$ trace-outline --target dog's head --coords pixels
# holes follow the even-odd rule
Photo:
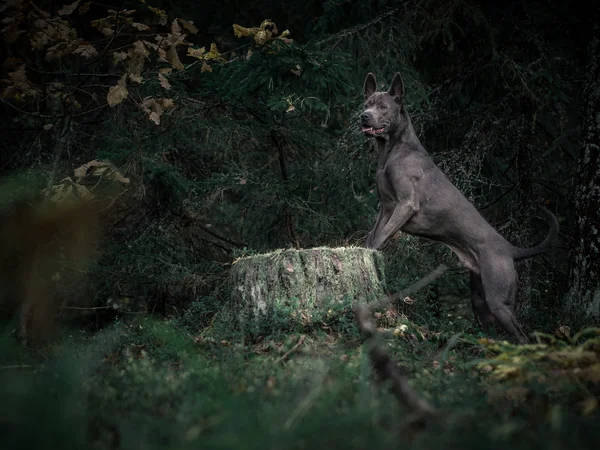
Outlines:
[[[401,76],[398,72],[394,77],[388,92],[380,92],[376,90],[377,86],[374,74],[369,73],[365,79],[364,88],[364,96],[365,100],[364,109],[360,117],[360,124],[362,132],[368,136],[373,136],[377,138],[387,139],[398,131],[404,129],[409,120],[405,117],[403,105],[404,91],[404,84]]]

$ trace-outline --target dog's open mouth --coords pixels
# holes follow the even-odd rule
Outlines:
[[[370,127],[364,127],[363,125],[362,130],[363,133],[374,134],[378,134],[382,133],[385,129],[385,127],[378,128]]]

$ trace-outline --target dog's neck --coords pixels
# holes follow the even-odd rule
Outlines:
[[[396,128],[390,135],[384,137],[376,138],[376,142],[379,161],[386,161],[390,153],[391,153],[395,150],[393,149],[401,147],[405,142],[417,142],[420,147],[420,143],[412,125],[411,119],[406,111],[403,108],[400,113],[403,117],[404,126]]]

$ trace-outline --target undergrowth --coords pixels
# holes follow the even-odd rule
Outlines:
[[[526,347],[480,338],[467,332],[456,334],[457,324],[439,321],[429,328],[402,314],[376,316],[383,331],[380,342],[405,368],[413,386],[444,413],[444,420],[410,442],[401,429],[408,415],[386,388],[374,382],[368,359],[352,333],[344,334],[318,330],[306,334],[303,341],[298,333],[281,334],[244,345],[208,324],[203,330],[191,328],[186,319],[166,321],[139,317],[127,323],[119,322],[94,335],[65,329],[59,343],[35,353],[22,350],[6,332],[2,338],[0,425],[9,449],[34,448],[51,444],[64,449],[95,448],[278,448],[295,449],[330,446],[349,448],[507,448],[595,448],[600,441],[598,401],[600,374],[600,330],[592,329],[574,337],[539,336],[540,343]]]

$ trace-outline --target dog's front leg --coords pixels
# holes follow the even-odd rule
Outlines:
[[[412,217],[416,210],[411,202],[404,202],[396,205],[392,213],[387,222],[382,221],[378,223],[378,227],[374,229],[367,243],[367,247],[373,249],[379,249],[390,238],[403,227],[406,222]]]
[[[383,206],[380,203],[379,207],[379,211],[373,228],[369,234],[366,241],[366,248],[373,248],[372,246],[377,230],[382,226],[382,222],[387,222],[388,217],[385,215]]]

